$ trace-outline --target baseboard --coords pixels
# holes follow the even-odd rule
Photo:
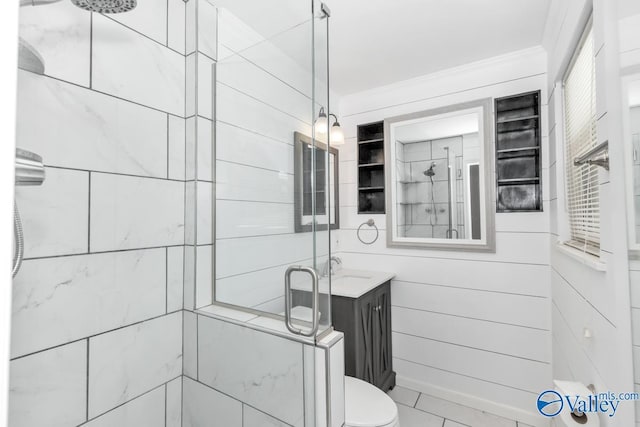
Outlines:
[[[512,420],[515,420],[536,427],[550,427],[550,420],[543,417],[536,413],[524,411],[518,408],[485,399],[475,396],[448,389],[430,384],[405,377],[401,375],[397,375],[397,384],[404,387],[436,397],[454,402]]]

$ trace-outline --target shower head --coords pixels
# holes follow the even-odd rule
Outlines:
[[[118,13],[127,12],[133,9],[137,6],[137,0],[70,0],[73,4],[85,10],[93,12],[110,14],[108,13]],[[20,5],[25,6],[29,5],[36,6],[46,5],[57,2],[62,0],[20,0]]]
[[[133,10],[137,5],[137,0],[71,0],[73,4],[88,11],[102,13],[121,13]]]
[[[432,163],[428,170],[426,170],[422,173],[426,176],[431,177],[435,176],[435,171],[434,169],[436,165],[435,163]]]

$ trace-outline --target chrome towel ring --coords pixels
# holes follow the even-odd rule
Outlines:
[[[368,221],[364,222],[358,227],[357,232],[357,237],[360,242],[366,245],[370,245],[376,242],[379,236],[379,231],[373,219],[369,219]],[[360,235],[361,230],[364,225],[375,228],[376,233],[375,238],[371,241],[368,242],[363,240]]]

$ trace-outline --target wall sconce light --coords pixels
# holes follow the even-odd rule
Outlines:
[[[315,123],[315,131],[319,134],[326,134],[329,117],[333,117],[335,121],[331,128],[330,132],[329,139],[331,145],[343,145],[345,141],[344,138],[344,133],[336,116],[331,113],[328,116],[325,112],[324,107],[321,107],[318,118]]]

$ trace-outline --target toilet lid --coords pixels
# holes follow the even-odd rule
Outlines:
[[[391,398],[382,391],[374,386],[361,380],[351,377],[345,375],[345,425],[352,427],[381,427],[391,425],[397,420],[397,407]]]

